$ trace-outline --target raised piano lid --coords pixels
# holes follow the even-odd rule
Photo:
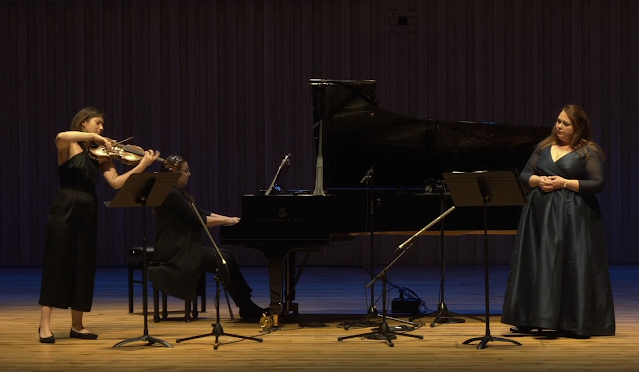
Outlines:
[[[311,79],[310,84],[317,155],[322,161],[318,176],[323,182],[324,190],[361,187],[360,180],[372,164],[376,163],[374,182],[375,187],[387,187],[405,189],[420,189],[429,178],[441,179],[444,172],[463,171],[516,169],[521,170],[537,144],[551,132],[548,127],[524,126],[505,124],[443,121],[398,115],[379,108],[376,103],[376,84],[375,80],[345,81]]]

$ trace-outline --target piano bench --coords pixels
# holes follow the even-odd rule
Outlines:
[[[142,270],[143,255],[143,247],[135,247],[127,250],[127,256],[129,260],[127,267],[128,275],[128,291],[129,313],[134,313],[134,283],[142,284],[142,279],[138,280],[134,278],[134,270]],[[204,272],[197,283],[197,295],[201,297],[201,312],[206,312],[206,280]],[[196,298],[191,311],[191,301],[185,301],[185,310],[183,319],[187,322],[194,318],[197,319],[198,315],[197,304],[197,296]],[[159,303],[159,291],[154,288],[154,321],[159,323],[160,319],[158,307]],[[169,321],[167,307],[167,295],[162,292],[162,318]],[[153,259],[154,247],[147,246],[147,268],[153,264]]]
[[[187,322],[198,319],[199,314],[197,309],[198,301],[197,297],[201,297],[201,312],[206,312],[206,275],[203,271],[197,283],[196,296],[193,301],[184,301],[185,305],[184,309],[183,316],[176,318],[168,318],[168,295],[165,293],[154,287],[153,289],[154,311],[153,321],[157,323],[163,320],[183,320]],[[161,317],[159,310],[159,303],[160,293],[161,292],[162,306]]]
[[[143,247],[135,247],[127,250],[128,266],[127,264],[128,278],[128,295],[129,313],[134,313],[134,288],[133,283],[142,284],[142,279],[138,280],[134,278],[134,270],[142,270],[143,257],[142,255],[143,251]],[[147,266],[149,266],[153,259],[154,247],[147,246]]]

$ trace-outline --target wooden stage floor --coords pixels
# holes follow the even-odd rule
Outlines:
[[[5,371],[153,371],[160,370],[205,371],[529,371],[550,370],[573,371],[639,371],[639,266],[611,266],[611,272],[616,310],[617,335],[612,337],[595,337],[584,340],[552,337],[552,332],[537,336],[509,334],[509,327],[499,322],[508,267],[491,267],[491,307],[490,328],[493,336],[502,336],[520,342],[522,346],[501,342],[490,342],[487,348],[479,350],[473,345],[462,345],[466,339],[484,336],[486,324],[467,318],[466,323],[429,325],[433,316],[421,318],[425,325],[409,333],[424,336],[423,340],[406,337],[396,339],[392,348],[384,341],[356,338],[338,341],[337,337],[366,332],[372,327],[344,329],[337,324],[364,314],[370,302],[364,289],[370,278],[362,268],[342,267],[309,267],[302,275],[298,288],[297,301],[301,315],[274,332],[266,333],[256,324],[231,321],[224,301],[221,312],[223,329],[229,333],[264,338],[262,343],[224,337],[218,350],[213,349],[213,336],[176,344],[175,339],[211,332],[215,317],[214,287],[208,287],[207,312],[200,315],[206,318],[188,323],[170,320],[154,324],[149,316],[149,334],[173,344],[171,349],[158,345],[146,346],[141,341],[113,349],[114,343],[143,335],[140,286],[136,284],[135,314],[128,314],[126,268],[99,268],[97,276],[93,311],[85,316],[85,325],[100,336],[96,341],[69,339],[70,315],[69,310],[53,310],[52,325],[56,340],[55,345],[39,344],[36,334],[39,316],[38,298],[40,283],[40,268],[0,268],[0,370]],[[484,313],[483,267],[449,267],[446,272],[445,301],[450,311],[466,314]],[[394,286],[407,288],[417,294],[432,311],[438,302],[439,267],[415,268],[400,267],[390,270],[389,279]],[[254,301],[262,306],[267,306],[266,267],[248,267],[242,269],[254,290]],[[174,310],[182,309],[183,302],[173,299],[168,304]],[[398,290],[393,287],[388,298],[398,297]],[[375,297],[382,293],[381,285],[375,285]],[[391,328],[402,324],[389,320]],[[381,312],[382,304],[380,299],[376,304]]]

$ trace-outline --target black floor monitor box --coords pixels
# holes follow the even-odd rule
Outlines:
[[[416,299],[406,298],[395,298],[391,304],[391,313],[398,314],[418,314],[420,309],[420,301]]]

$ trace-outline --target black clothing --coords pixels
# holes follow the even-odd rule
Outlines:
[[[160,206],[156,210],[156,231],[154,249],[154,260],[158,265],[151,266],[148,271],[149,279],[156,288],[172,296],[186,300],[193,300],[196,295],[196,285],[202,270],[214,273],[220,263],[214,248],[202,247],[201,222],[186,197],[180,189],[174,187]],[[242,276],[234,258],[228,251],[223,250],[222,254],[227,263],[227,269],[222,268],[219,273],[226,290],[239,308],[253,304],[250,298],[251,289]],[[199,217],[203,222],[210,213],[197,207]]]
[[[58,171],[61,188],[55,196],[50,212],[46,232],[46,246],[43,267],[41,290],[39,305],[66,309],[70,307],[75,310],[86,312],[91,310],[93,297],[96,261],[97,231],[97,206],[95,188],[99,175],[99,163],[89,157],[87,150],[76,155],[58,167]]]
[[[252,306],[251,295],[252,290],[241,273],[238,265],[233,254],[226,249],[220,248],[220,250],[226,263],[226,268],[222,267],[219,272],[220,278],[224,284],[226,290],[233,299],[237,306],[241,308]],[[213,273],[217,272],[220,262],[216,250],[212,247],[202,247],[202,254],[201,269],[206,272]]]
[[[555,162],[551,158],[550,146],[542,150],[537,147],[521,175],[522,182],[527,186],[532,175],[544,176],[557,175],[569,179],[579,179],[579,192],[562,189],[546,192],[537,187],[529,193],[527,203],[523,208],[513,251],[501,322],[511,325],[563,330],[580,336],[603,335],[615,335],[614,309],[606,253],[603,228],[598,201],[594,194],[602,191],[604,182],[603,161],[597,149],[589,145],[586,149],[589,155],[587,161],[583,152],[578,151],[566,154]]]

